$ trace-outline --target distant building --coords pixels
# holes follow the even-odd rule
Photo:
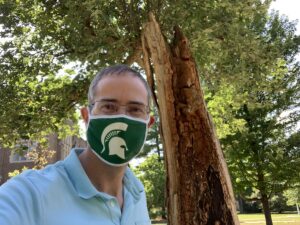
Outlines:
[[[58,160],[66,158],[70,152],[71,149],[76,147],[77,148],[86,148],[87,146],[87,142],[81,138],[79,138],[75,136],[70,136],[59,142],[59,146],[60,150],[59,155],[57,155]]]
[[[9,149],[5,149],[0,147],[0,185],[2,185],[9,177],[8,178],[8,173],[13,171],[16,170],[20,170],[24,167],[32,168],[34,166],[34,162],[31,160],[29,160],[25,157],[18,155],[20,154],[15,153]]]
[[[5,149],[0,146],[0,186],[9,179],[8,174],[16,170],[22,170],[23,167],[32,168],[34,167],[34,161],[29,159],[27,156],[28,152],[37,147],[37,144],[29,141],[24,141],[20,144],[27,146],[28,150],[25,151],[23,155],[19,155],[16,151],[9,149]],[[70,136],[62,140],[60,140],[56,134],[53,134],[48,136],[49,144],[49,150],[56,151],[53,157],[49,163],[53,163],[60,160],[64,159],[69,153],[72,148],[77,147],[84,148],[87,146],[86,142],[82,139],[75,136]]]

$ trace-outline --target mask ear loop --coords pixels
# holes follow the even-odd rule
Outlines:
[[[148,118],[146,121],[147,126],[149,124],[151,115],[149,113]]]
[[[93,104],[89,104],[87,108],[88,108],[89,115],[91,115],[91,113],[95,103]]]
[[[88,111],[88,121],[86,129],[86,137],[88,140],[87,134],[89,126],[91,119],[92,114],[91,114],[93,106],[93,104],[89,104],[87,107]],[[87,143],[89,147],[92,151],[92,152],[96,153],[95,152],[92,148],[88,142],[87,140]]]
[[[88,118],[87,129],[88,129],[92,114],[91,114],[93,106],[93,104],[89,104],[87,107],[88,111]]]

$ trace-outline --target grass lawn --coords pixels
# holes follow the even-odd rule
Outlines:
[[[294,214],[272,214],[272,217],[273,225],[300,225],[300,215]],[[265,219],[263,214],[239,214],[238,216],[241,225],[265,225]]]
[[[272,214],[273,225],[300,225],[300,215],[294,214]],[[238,217],[241,225],[265,225],[265,219],[263,214],[239,214]],[[166,225],[166,223],[153,223],[151,224],[162,225]]]

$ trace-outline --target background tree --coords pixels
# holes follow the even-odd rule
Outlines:
[[[300,216],[300,189],[299,184],[296,184],[295,187],[291,188],[290,188],[284,192],[284,196],[288,199],[287,204],[290,205],[296,205],[297,211],[297,212]]]
[[[284,212],[285,211],[292,211],[293,209],[293,208],[288,206],[287,201],[288,199],[284,196],[282,192],[276,195],[272,196],[272,198],[270,200],[270,209],[274,212],[276,212],[280,214]],[[288,210],[289,209],[291,210]]]
[[[152,154],[146,158],[144,162],[134,169],[134,171],[137,175],[144,185],[147,196],[147,204],[151,218],[156,217],[161,216],[159,217],[165,218],[166,214],[165,197],[165,177],[166,173],[164,167],[163,161],[156,154]]]
[[[300,182],[299,184],[300,177],[299,168],[298,171],[295,172],[291,178],[292,179],[294,179],[292,183],[288,189],[284,191],[284,196],[288,199],[287,204],[290,205],[296,205],[297,211],[300,216]],[[300,147],[300,133],[299,131],[296,133],[292,134],[288,140],[288,148],[291,149],[291,154],[294,155],[299,156],[295,158],[298,162],[300,159],[299,153]]]
[[[264,63],[252,63],[250,69],[256,78],[247,80],[248,85],[243,87],[247,100],[240,109],[236,112],[235,116],[244,120],[246,129],[239,131],[233,135],[228,135],[222,142],[226,152],[230,170],[235,181],[236,191],[247,197],[244,192],[247,187],[252,187],[254,192],[257,189],[258,193],[257,199],[262,202],[267,224],[272,224],[269,204],[269,200],[274,194],[283,192],[283,190],[292,185],[296,178],[299,178],[298,171],[300,167],[299,160],[299,151],[296,152],[293,145],[294,135],[297,135],[295,128],[299,120],[300,113],[298,109],[299,105],[299,63],[294,61],[299,48],[299,37],[294,35],[294,26],[286,21],[281,19],[276,14],[272,16],[261,37],[262,47],[266,53]],[[274,54],[282,57],[274,60]],[[271,56],[267,53],[272,50]]]

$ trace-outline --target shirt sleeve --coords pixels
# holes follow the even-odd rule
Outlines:
[[[38,191],[29,179],[25,176],[21,174],[21,175],[11,179],[1,186],[0,187],[0,225],[38,225],[42,224],[40,220],[41,218],[41,208],[38,200],[40,199]]]

